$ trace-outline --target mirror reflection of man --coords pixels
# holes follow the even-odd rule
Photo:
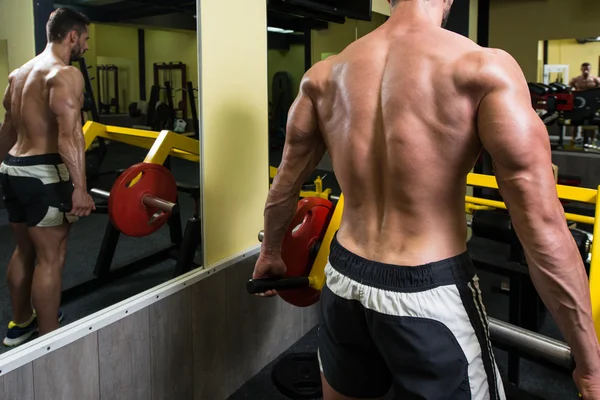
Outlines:
[[[591,63],[586,62],[581,65],[581,75],[573,78],[569,83],[570,89],[577,91],[583,91],[598,88],[600,88],[600,78],[592,75],[591,72]],[[584,145],[593,143],[596,135],[597,129],[596,127],[579,127],[571,130],[571,146],[577,148],[583,148]]]
[[[51,14],[47,23],[47,46],[43,52],[10,74],[3,99],[6,114],[0,130],[0,174],[5,205],[17,244],[8,266],[7,279],[11,297],[12,317],[3,345],[16,346],[27,340],[36,332],[41,336],[59,328],[62,314],[59,310],[61,295],[61,277],[66,256],[67,237],[72,223],[79,217],[86,216],[95,208],[93,200],[87,191],[85,169],[85,143],[82,131],[80,111],[84,103],[84,79],[81,71],[69,64],[78,59],[87,51],[89,18],[68,8],[58,8]],[[71,213],[66,213],[60,209],[60,204],[71,202]]]
[[[582,64],[581,69],[581,75],[573,78],[570,82],[569,85],[572,89],[580,91],[585,90],[596,88],[600,87],[600,78],[591,75],[591,64],[586,62]]]

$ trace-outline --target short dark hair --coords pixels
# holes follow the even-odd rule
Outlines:
[[[581,67],[583,68],[587,67],[591,67],[591,64],[588,62],[584,62],[586,63],[583,63]]]
[[[46,26],[48,41],[51,42],[61,42],[71,30],[76,30],[80,35],[86,31],[90,21],[88,17],[82,13],[66,7],[61,7],[52,12]]]

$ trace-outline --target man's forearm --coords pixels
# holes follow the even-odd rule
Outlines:
[[[85,149],[85,142],[83,135],[69,134],[59,136],[58,149],[59,153],[68,170],[75,189],[87,190],[86,183],[86,172]]]
[[[557,212],[549,218],[531,219],[526,223],[525,215],[514,218],[515,226],[524,248],[531,278],[538,292],[570,346],[577,365],[584,373],[598,372],[600,368],[599,360],[600,350],[592,318],[589,283],[580,254],[573,238],[561,213]]]
[[[269,193],[265,209],[264,238],[262,244],[262,250],[263,254],[274,255],[280,255],[282,245],[285,235],[294,216],[297,208],[299,192],[291,188],[280,187],[274,184]]]

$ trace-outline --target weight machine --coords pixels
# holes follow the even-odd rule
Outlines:
[[[600,89],[593,89],[582,91],[572,91],[570,87],[561,83],[556,82],[548,84],[542,83],[528,83],[533,107],[538,113],[545,125],[550,126],[557,124],[561,129],[556,148],[564,148],[564,137],[567,126],[580,127],[600,127]],[[584,143],[582,148],[589,150],[597,150],[592,137],[592,143]]]
[[[128,276],[168,259],[174,259],[176,263],[173,272],[174,278],[200,266],[194,262],[195,254],[201,242],[200,205],[200,187],[177,183],[177,191],[191,195],[194,203],[193,215],[186,223],[185,231],[182,232],[181,215],[177,212],[179,201],[177,197],[175,210],[170,216],[167,223],[170,235],[170,244],[121,266],[113,266],[113,259],[121,232],[108,220],[107,225],[94,270],[94,279],[67,289],[63,291],[63,302],[67,303],[120,278]],[[162,165],[169,168],[171,156],[199,163],[199,141],[167,130],[159,132],[103,125],[89,120],[83,127],[86,150],[98,137],[148,149],[149,151],[143,162]],[[95,213],[108,214],[108,206],[97,205]],[[93,189],[92,193],[103,194],[101,190]],[[105,194],[99,197],[109,197]]]
[[[174,78],[173,72],[179,72],[179,79],[178,83],[181,84],[181,88],[187,81],[187,65],[181,62],[170,62],[168,63],[154,63],[154,85],[162,89],[165,89],[163,99],[163,101],[169,105],[173,111],[173,118],[180,118],[186,121],[187,119],[187,99],[185,95],[182,95],[180,100],[177,103],[177,108],[174,107],[174,97],[173,88],[176,84]]]
[[[119,82],[118,67],[114,65],[97,65],[97,89],[98,91],[100,114],[111,114],[111,108],[114,108],[114,114],[118,114],[120,110],[119,95]],[[112,80],[112,94],[110,84]]]

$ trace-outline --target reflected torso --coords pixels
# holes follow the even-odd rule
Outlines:
[[[25,156],[58,152],[58,128],[55,117],[49,107],[49,89],[48,84],[59,70],[65,67],[64,63],[50,53],[42,53],[11,74],[10,95],[12,120],[18,135],[17,141],[9,153],[14,156]]]

